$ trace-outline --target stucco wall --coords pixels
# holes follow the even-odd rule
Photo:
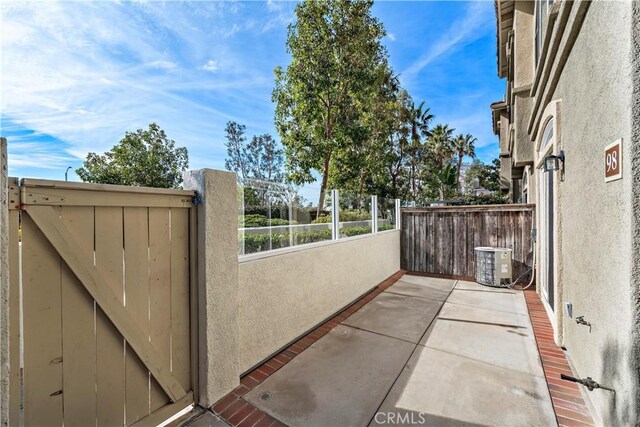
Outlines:
[[[534,65],[534,55],[533,55],[535,27],[534,12],[534,3],[529,1],[516,1],[514,4],[514,29],[515,33],[514,46],[515,64],[513,84],[515,90],[524,86],[531,85],[533,79]]]
[[[533,162],[533,144],[527,131],[527,121],[531,113],[532,107],[532,99],[529,95],[529,90],[521,91],[514,95],[514,100],[513,107],[515,119],[514,120],[514,136],[515,140],[514,147],[512,151],[513,167],[523,167]]]
[[[566,155],[566,173],[564,182],[559,182],[556,187],[558,256],[556,260],[558,294],[556,314],[564,318],[557,323],[562,329],[559,334],[579,377],[592,377],[601,384],[615,388],[616,394],[600,390],[592,391],[588,396],[595,407],[596,415],[604,425],[628,424],[637,422],[637,413],[633,399],[634,377],[630,358],[632,329],[631,294],[631,199],[632,189],[630,156],[626,155],[631,148],[631,97],[632,89],[630,60],[631,34],[631,2],[592,2],[552,98],[560,101],[561,127],[557,142]],[[603,180],[604,147],[619,138],[623,138],[623,179],[608,183]],[[591,329],[575,323],[576,316],[584,316],[592,325]],[[573,319],[566,318],[563,303],[573,303]]]
[[[400,231],[394,230],[371,235],[354,237],[340,241],[321,243],[311,246],[242,257],[239,263],[239,362],[241,371],[246,371],[319,323],[352,302],[400,269]]]

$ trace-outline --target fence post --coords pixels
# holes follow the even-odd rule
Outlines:
[[[335,189],[331,190],[332,208],[332,239],[336,241],[339,237],[339,191]]]
[[[237,197],[238,185],[235,173],[206,169],[185,172],[184,177],[184,189],[196,190],[202,202],[197,206],[197,218],[198,320],[198,362],[199,394],[198,403],[204,407],[209,407],[239,385],[239,376],[238,277],[238,226]]]
[[[396,229],[401,229],[401,200],[399,199],[395,199],[395,209]]]
[[[9,246],[8,179],[7,142],[5,138],[0,138],[0,254],[0,426],[9,426],[9,330]]]
[[[372,194],[371,199],[371,207],[372,223],[371,221],[372,227],[372,233],[377,233],[378,231],[378,209],[377,196]]]

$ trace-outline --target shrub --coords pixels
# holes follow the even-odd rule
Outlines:
[[[238,226],[250,228],[255,227],[276,226],[280,226],[292,224],[297,224],[297,221],[289,221],[285,219],[277,218],[273,218],[270,220],[263,215],[255,214],[250,214],[246,215],[239,215],[238,220]]]
[[[362,221],[371,220],[371,216],[370,212],[359,210],[340,210],[340,222],[357,221]],[[322,215],[311,222],[314,223],[329,223],[333,220],[330,215]]]
[[[391,224],[383,224],[378,226],[378,231],[385,231],[395,229],[395,225]]]
[[[361,226],[357,227],[353,227],[343,228],[340,231],[341,235],[344,235],[348,237],[360,235],[367,234],[371,233],[371,227]]]
[[[315,219],[310,222],[312,223],[331,223],[332,221],[332,217],[323,215],[324,216],[320,216]]]
[[[246,254],[269,250],[271,241],[271,249],[276,249],[290,246],[290,241],[289,234],[266,234],[245,234],[244,241],[239,242],[240,245],[244,244]],[[324,230],[316,230],[304,232],[296,232],[293,236],[294,244],[297,245],[332,239],[331,238],[331,229]]]
[[[506,204],[510,203],[508,197],[495,192],[488,195],[477,196],[469,195],[465,195],[460,199],[464,205],[485,205],[502,204]]]

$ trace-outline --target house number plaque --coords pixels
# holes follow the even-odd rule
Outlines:
[[[617,180],[622,178],[622,138],[604,148],[604,178],[606,182]]]

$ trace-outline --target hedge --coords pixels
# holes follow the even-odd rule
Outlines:
[[[269,242],[271,238],[271,249],[276,249],[290,246],[289,234],[282,234],[277,234],[245,234],[244,238],[245,254],[265,251],[269,250]],[[297,245],[327,240],[331,240],[332,236],[330,228],[321,230],[315,230],[303,232],[294,232],[294,244]],[[371,233],[371,227],[360,226],[358,227],[347,227],[340,230],[341,235],[349,237]],[[395,227],[389,224],[379,225],[379,231],[391,230]],[[243,244],[242,239],[239,244]]]
[[[292,224],[297,224],[297,221],[289,221],[285,219],[275,218],[268,218],[263,215],[255,214],[251,214],[247,215],[238,215],[238,227],[245,227],[249,228],[253,227],[280,226]]]
[[[371,220],[371,213],[369,212],[358,210],[340,210],[339,214],[340,216],[340,222],[357,221],[362,221]],[[314,223],[329,223],[333,220],[330,215],[322,215],[311,222]]]

